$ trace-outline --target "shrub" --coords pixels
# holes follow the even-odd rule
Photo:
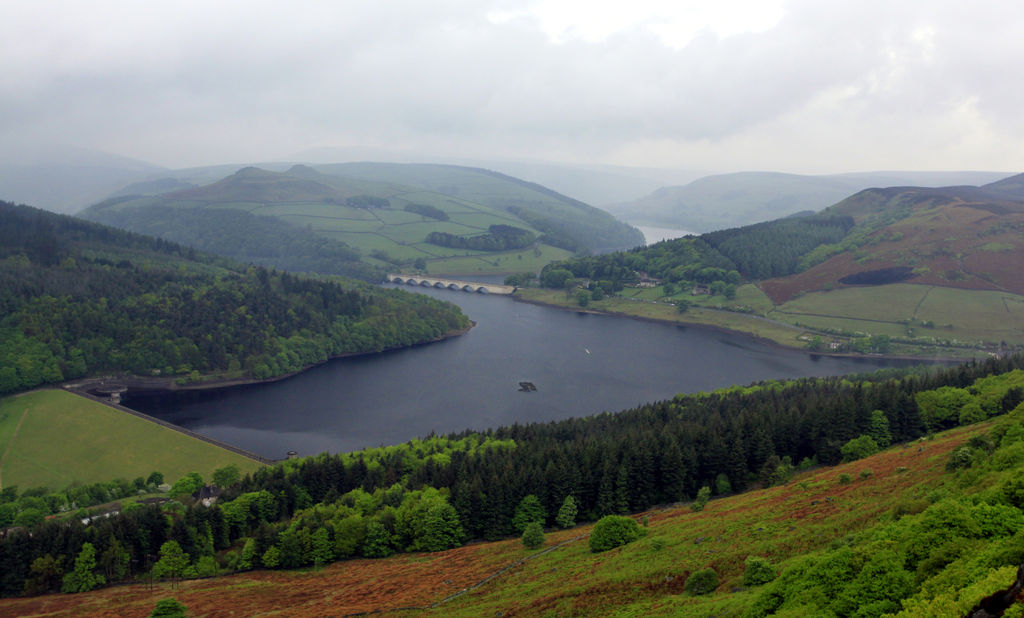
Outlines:
[[[859,474],[860,478],[865,480],[872,477],[874,472],[870,469],[863,469]]]
[[[184,618],[186,615],[186,606],[173,598],[166,598],[157,602],[153,611],[149,616],[152,618]]]
[[[546,513],[538,497],[534,493],[524,497],[516,508],[512,520],[513,527],[516,532],[522,534],[529,523],[538,522],[542,525],[546,519]]]
[[[539,522],[534,521],[527,524],[522,535],[521,540],[525,548],[530,549],[537,549],[543,546],[545,542],[545,537],[542,526]]]
[[[595,553],[608,550],[631,542],[644,536],[645,532],[634,520],[628,517],[615,515],[608,515],[599,520],[595,525],[589,539],[590,550]]]
[[[845,444],[840,449],[844,462],[854,461],[871,455],[879,451],[879,447],[875,440],[869,435],[862,435],[849,441]]]
[[[711,568],[707,568],[693,572],[686,581],[685,586],[686,591],[692,595],[702,595],[711,593],[718,585],[718,574]]]
[[[705,507],[710,498],[711,492],[710,488],[708,486],[704,486],[699,490],[696,498],[691,506],[692,511],[697,512],[702,511]]]
[[[838,479],[838,482],[843,485],[848,484],[852,482],[852,477],[846,473],[841,473]]]
[[[748,586],[755,586],[767,583],[773,581],[776,576],[775,570],[767,559],[759,556],[748,556],[745,562],[745,568],[742,580],[743,585]]]
[[[946,464],[946,471],[952,471],[963,468],[969,468],[973,462],[973,457],[972,448],[966,445],[962,445],[953,450]]]

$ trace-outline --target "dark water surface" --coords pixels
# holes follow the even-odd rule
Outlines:
[[[301,455],[355,450],[363,447],[393,444],[430,434],[583,416],[628,408],[685,392],[694,392],[766,379],[845,374],[907,364],[900,361],[822,357],[763,345],[748,337],[701,329],[565,311],[516,302],[507,297],[420,288],[415,290],[457,303],[478,324],[468,334],[438,343],[375,355],[335,360],[281,382],[213,391],[127,398],[125,405],[206,435],[275,459],[294,449]],[[528,393],[518,391],[519,381],[532,381],[538,390]]]

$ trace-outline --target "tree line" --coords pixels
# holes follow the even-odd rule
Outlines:
[[[444,232],[434,231],[429,233],[426,238],[426,242],[443,247],[484,251],[502,251],[525,248],[535,243],[537,239],[533,233],[524,229],[502,224],[489,225],[488,233],[471,236],[460,236]]]

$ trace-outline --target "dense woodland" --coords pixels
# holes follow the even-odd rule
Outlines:
[[[22,206],[0,204],[0,394],[105,372],[129,372],[139,375],[170,375],[193,381],[208,374],[265,378],[290,373],[337,355],[370,352],[428,341],[470,324],[456,306],[421,295],[381,289],[354,281],[321,281],[212,258],[176,244]]]
[[[627,513],[690,497],[786,482],[794,468],[860,457],[886,445],[914,439],[925,433],[1002,414],[1024,402],[1024,357],[1019,356],[943,369],[890,370],[864,376],[771,382],[673,398],[620,413],[415,440],[403,445],[285,462],[233,483],[214,507],[191,506],[187,494],[203,483],[195,474],[179,481],[171,492],[181,497],[163,506],[137,506],[87,526],[76,520],[39,522],[29,530],[11,530],[0,542],[0,593],[7,596],[56,590],[83,590],[149,572],[172,577],[217,573],[218,569],[289,568],[320,564],[352,556],[383,557],[397,551],[433,551],[454,547],[472,538],[492,539],[521,533],[530,522],[563,526],[608,514]],[[16,490],[0,494],[0,501],[22,504]],[[1007,507],[1021,520],[1020,504]],[[772,596],[764,602],[779,605],[784,601]]]
[[[796,217],[665,241],[628,251],[592,256],[584,256],[550,264],[541,272],[540,282],[546,287],[562,287],[567,277],[589,279],[606,294],[621,290],[623,285],[636,282],[640,272],[672,284],[718,284],[722,287],[736,285],[742,280],[757,280],[794,274],[808,265],[800,260],[819,246],[839,243],[854,227],[853,218],[841,215],[822,214],[812,216]]]
[[[484,251],[505,251],[524,248],[536,243],[537,237],[530,231],[512,226],[498,224],[489,226],[487,233],[473,236],[461,236],[438,231],[430,232],[426,238],[426,242],[443,247]]]

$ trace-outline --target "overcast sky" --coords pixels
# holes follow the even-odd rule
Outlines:
[[[750,1],[401,0],[298,2],[85,1],[10,0],[0,4],[0,144],[4,147],[61,142],[129,156],[171,167],[286,159],[313,147],[393,149],[411,158],[462,157],[689,168],[713,171],[767,170],[812,173],[889,169],[1024,171],[1024,4],[1012,0]]]

